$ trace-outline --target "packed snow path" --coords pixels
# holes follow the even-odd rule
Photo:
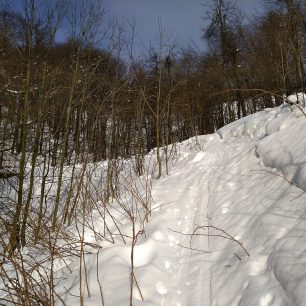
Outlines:
[[[154,202],[152,216],[135,248],[135,274],[144,299],[142,300],[136,287],[134,291],[133,305],[160,306],[221,306],[236,305],[281,306],[306,305],[306,205],[306,195],[302,192],[306,187],[306,119],[298,109],[291,110],[288,105],[274,109],[270,109],[242,119],[221,129],[217,133],[192,139],[181,144],[170,174],[154,182],[152,192]],[[105,305],[121,306],[129,304],[129,258],[130,246],[120,245],[107,248],[100,254],[99,271],[104,293]],[[85,305],[97,305],[100,300],[99,289],[92,285],[91,296],[84,299]],[[87,262],[93,271],[96,271],[95,257],[88,255]],[[67,305],[74,305],[73,297],[66,296]],[[89,281],[90,285],[95,283],[95,272],[93,272]]]

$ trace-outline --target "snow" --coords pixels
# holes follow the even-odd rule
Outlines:
[[[215,134],[195,137],[177,145],[176,155],[171,158],[170,174],[153,181],[151,192],[152,200],[152,211],[148,222],[140,215],[136,224],[137,241],[134,248],[134,272],[139,288],[134,283],[133,294],[133,305],[157,306],[225,306],[252,305],[265,306],[306,305],[306,221],[305,217],[306,181],[306,119],[302,111],[294,105],[285,104],[279,107],[265,110],[239,120],[218,130]],[[69,268],[59,265],[56,274],[58,280],[57,289],[66,305],[80,305],[80,291],[83,298],[83,305],[90,306],[102,305],[113,306],[129,305],[131,266],[131,254],[132,236],[131,219],[123,212],[116,209],[114,204],[109,207],[121,228],[121,233],[126,241],[126,245],[111,220],[107,220],[110,230],[116,235],[114,244],[106,241],[100,241],[87,229],[84,234],[84,241],[99,245],[100,249],[88,247],[83,260],[70,258]],[[129,193],[122,200],[125,208],[140,204]],[[97,212],[94,226],[96,231],[103,231],[104,224]],[[286,99],[296,104],[296,95]],[[154,151],[146,159],[151,162]],[[64,304],[58,299],[57,305]]]

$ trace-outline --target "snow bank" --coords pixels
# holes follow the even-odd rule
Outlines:
[[[144,233],[139,235],[135,248],[134,271],[140,291],[134,284],[133,305],[192,306],[214,305],[219,306],[247,306],[252,305],[265,306],[306,305],[306,229],[305,209],[306,169],[306,118],[298,107],[287,104],[274,109],[268,109],[237,121],[221,129],[214,134],[197,137],[181,143],[172,164],[171,173],[154,182],[152,187],[153,209],[150,221],[146,224]],[[129,305],[131,239],[127,239],[127,244],[118,241],[114,244],[103,245],[98,255],[94,252],[85,256],[87,272],[81,271],[77,262],[70,266],[72,273],[68,275],[66,280],[58,285],[64,294],[66,288],[72,288],[71,292],[61,296],[67,305],[77,305],[79,301],[79,276],[82,275],[82,292],[85,306],[101,304],[103,295],[104,305],[111,306]],[[131,235],[130,223],[121,218],[126,236]],[[90,290],[86,290],[86,275]],[[67,275],[64,268],[60,273]]]

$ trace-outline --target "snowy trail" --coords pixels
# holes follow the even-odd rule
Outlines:
[[[155,215],[163,214],[163,220],[170,228],[183,233],[192,233],[197,225],[213,225],[227,232],[243,243],[252,256],[247,256],[242,248],[235,242],[216,237],[199,236],[193,239],[192,250],[180,247],[189,247],[189,237],[178,234],[174,235],[165,228],[162,236],[167,237],[171,250],[160,249],[156,255],[155,266],[163,266],[159,258],[163,258],[163,254],[173,253],[173,263],[177,268],[174,273],[155,279],[148,266],[148,275],[141,273],[142,283],[148,277],[159,284],[157,291],[148,291],[148,296],[155,296],[154,303],[143,302],[138,305],[171,305],[175,306],[226,305],[257,305],[261,306],[278,305],[305,305],[295,301],[284,282],[279,272],[280,266],[275,270],[274,258],[285,252],[282,237],[287,239],[292,227],[295,235],[299,222],[306,226],[305,221],[300,219],[302,210],[295,210],[304,199],[297,199],[295,208],[291,212],[288,203],[299,194],[298,189],[287,182],[282,178],[269,173],[277,170],[264,163],[268,155],[260,145],[265,139],[260,135],[261,131],[248,122],[247,134],[241,136],[243,124],[232,130],[229,138],[227,134],[231,127],[222,129],[218,135],[209,140],[203,135],[204,150],[199,152],[191,151],[181,152],[182,158],[174,168],[171,176],[160,180],[154,187],[154,199],[159,203],[175,201],[168,207]],[[267,129],[275,128],[275,120],[281,123],[280,118],[285,115],[271,110],[271,116],[262,120],[255,118],[256,124]],[[208,255],[195,250],[209,251]],[[293,222],[287,221],[293,217]]]
[[[176,270],[173,276],[174,280],[168,279],[172,283],[170,293],[161,298],[161,305],[173,305],[177,306],[190,304],[191,305],[199,305],[204,302],[208,305],[210,294],[210,276],[209,253],[205,254],[203,252],[195,251],[196,249],[210,252],[209,247],[208,238],[204,236],[200,237],[192,247],[194,250],[189,249],[189,245],[190,237],[182,235],[192,232],[196,225],[202,223],[204,218],[206,224],[208,214],[207,207],[208,199],[207,186],[206,182],[210,175],[210,171],[202,170],[207,168],[202,167],[197,171],[193,170],[184,174],[182,184],[176,187],[180,194],[174,203],[175,216],[171,215],[167,216],[169,227],[167,228],[169,245],[173,248],[177,258]],[[161,190],[163,186],[154,191],[155,198],[165,198]],[[157,255],[157,259],[163,257]],[[174,219],[176,223],[172,224]],[[168,208],[168,211],[173,209]],[[182,234],[176,233],[181,232]]]
[[[135,248],[135,274],[143,296],[143,302],[136,287],[134,291],[133,306],[281,306],[306,305],[306,218],[305,193],[301,191],[306,188],[306,121],[297,108],[293,112],[287,105],[274,109],[269,109],[237,121],[221,129],[217,133],[188,140],[179,145],[179,152],[171,167],[170,175],[155,180],[152,188],[153,206],[152,216],[145,228],[145,235],[140,237]],[[101,254],[99,269],[104,292],[105,306],[123,306],[128,304],[129,296],[129,245],[118,245],[105,249]],[[95,306],[100,302],[98,289],[94,288],[91,293],[92,297],[86,299],[86,306]],[[95,257],[87,256],[88,265],[96,272]],[[197,226],[203,226],[192,239],[191,246],[189,234],[193,233]],[[69,296],[67,305],[74,305],[74,300]],[[93,276],[90,283],[96,283]]]
[[[167,203],[173,202],[172,207],[167,207],[166,212],[163,214],[168,227],[162,235],[167,237],[169,245],[172,249],[170,252],[174,253],[177,259],[175,264],[176,268],[176,272],[171,272],[167,275],[169,279],[166,283],[158,279],[156,289],[161,296],[160,301],[154,303],[154,305],[171,305],[175,306],[188,305],[213,305],[213,301],[212,282],[213,282],[212,267],[214,260],[214,255],[213,242],[210,237],[206,235],[193,237],[192,244],[190,246],[190,237],[183,234],[193,233],[196,226],[207,225],[212,225],[212,218],[209,211],[213,209],[213,196],[217,191],[218,186],[217,183],[224,174],[223,169],[225,150],[220,150],[213,154],[200,152],[193,155],[191,162],[195,166],[186,169],[186,171],[180,171],[180,180],[174,175],[161,180],[154,189],[153,198],[159,203],[163,201]],[[162,266],[160,259],[166,251],[162,249],[157,253],[156,266]],[[164,186],[171,186],[175,185],[176,193],[170,193]],[[145,273],[141,273],[144,282],[147,277]],[[153,278],[150,270],[148,271],[151,281]],[[149,296],[155,296],[154,292],[150,292]],[[189,158],[188,153],[185,158]]]

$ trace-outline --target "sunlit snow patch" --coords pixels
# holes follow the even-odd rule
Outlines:
[[[158,282],[157,283],[155,287],[157,291],[160,295],[165,295],[169,292],[168,291],[165,285],[160,281]]]

